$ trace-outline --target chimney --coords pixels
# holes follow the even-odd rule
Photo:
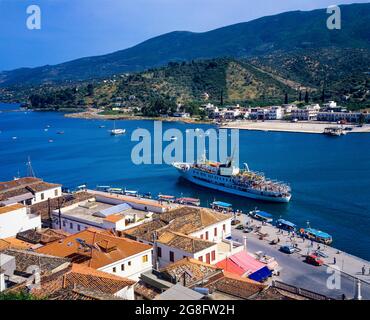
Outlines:
[[[230,255],[234,254],[233,253],[233,240],[231,240],[229,241],[230,249]]]
[[[244,234],[243,239],[244,250],[247,251],[247,236],[245,235]]]
[[[361,289],[361,283],[360,279],[358,279],[356,280],[356,284],[355,295],[354,300],[362,300]]]
[[[2,271],[1,273],[0,274],[0,292],[4,291],[5,289],[6,291],[5,275]],[[1,271],[3,270],[0,270]]]

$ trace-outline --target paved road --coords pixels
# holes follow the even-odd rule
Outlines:
[[[316,267],[305,263],[303,257],[297,253],[290,255],[283,253],[278,250],[279,246],[275,245],[269,245],[267,242],[248,236],[247,243],[247,250],[250,252],[262,251],[266,254],[275,258],[282,269],[279,277],[276,277],[276,279],[295,286],[309,290],[337,299],[341,298],[342,294],[344,293],[348,299],[353,298],[355,293],[355,283],[353,278],[343,274],[340,277],[340,285],[341,289],[329,289],[327,285],[327,280],[332,274],[327,273],[327,266]],[[370,285],[364,283],[361,290],[363,299],[370,299]],[[233,240],[243,243],[243,232],[233,229]]]

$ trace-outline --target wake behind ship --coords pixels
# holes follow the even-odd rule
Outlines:
[[[274,181],[265,178],[263,174],[255,172],[249,170],[248,166],[245,163],[245,169],[240,169],[234,166],[232,159],[228,159],[226,163],[222,163],[210,161],[204,158],[203,160],[193,163],[174,162],[173,165],[180,173],[182,177],[191,182],[201,186],[248,198],[266,201],[286,203],[290,201],[291,197],[291,188],[285,183]]]

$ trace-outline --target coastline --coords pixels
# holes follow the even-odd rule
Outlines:
[[[105,115],[99,114],[100,110],[95,109],[91,109],[83,112],[71,113],[66,113],[64,116],[68,118],[74,118],[90,120],[92,119],[99,120],[150,120],[157,121],[176,122],[180,122],[192,124],[212,124],[213,122],[209,120],[200,120],[192,118],[167,117],[152,117],[142,116],[124,115],[120,114],[116,115]]]
[[[322,134],[326,128],[331,127],[339,127],[337,126],[349,127],[353,130],[347,131],[347,133],[370,133],[370,125],[365,125],[361,127],[356,126],[356,124],[352,124],[340,125],[336,123],[312,121],[291,122],[278,120],[270,121],[253,121],[245,120],[243,121],[235,121],[224,124],[219,128],[230,129],[248,130],[255,131],[262,131],[285,132],[299,133],[316,134]]]

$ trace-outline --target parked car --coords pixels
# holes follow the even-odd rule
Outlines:
[[[244,228],[245,227],[241,224],[240,224],[235,228],[238,230],[243,230]]]
[[[295,252],[296,251],[294,247],[291,245],[284,245],[280,247],[280,251],[284,253],[291,254]]]
[[[231,225],[235,226],[236,225],[237,225],[241,223],[241,221],[237,219],[233,219],[231,222]]]
[[[312,254],[311,254],[307,256],[306,257],[305,261],[309,264],[316,266],[322,266],[324,263],[324,261],[316,255]]]

